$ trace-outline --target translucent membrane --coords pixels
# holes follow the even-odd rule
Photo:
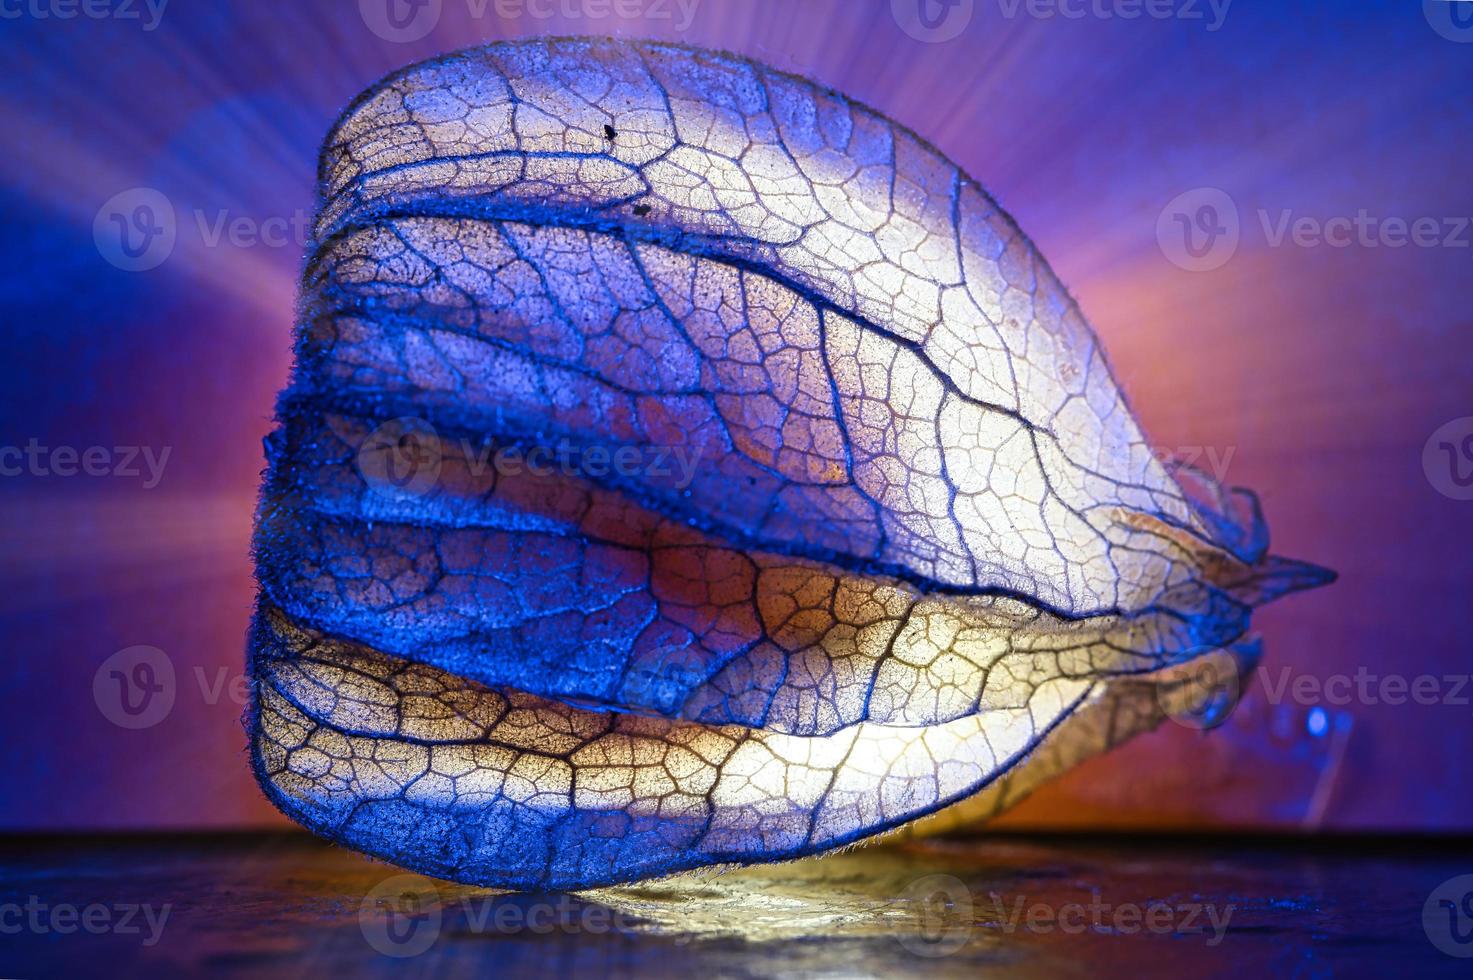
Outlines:
[[[1267,534],[1252,496],[1161,465],[1135,424],[1083,317],[1028,241],[975,183],[911,133],[843,97],[732,56],[666,45],[566,39],[491,45],[406,69],[365,93],[337,123],[324,148],[316,240],[305,281],[295,374],[280,403],[256,533],[261,605],[252,636],[254,761],[267,795],[295,819],[348,845],[444,878],[511,887],[588,887],[723,862],[752,862],[817,852],[904,824],[970,796],[947,820],[990,814],[1040,779],[1155,723],[1203,657],[1251,662],[1244,640],[1253,606],[1329,578],[1320,569],[1267,556]]]

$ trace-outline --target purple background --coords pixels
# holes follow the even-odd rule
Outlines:
[[[1172,724],[1048,788],[1009,818],[1015,824],[1469,829],[1473,793],[1465,776],[1473,696],[1455,680],[1467,672],[1473,503],[1443,496],[1423,469],[1423,448],[1438,427],[1473,412],[1473,231],[1452,247],[1271,245],[1262,223],[1293,217],[1459,218],[1473,215],[1473,42],[1473,24],[1436,31],[1419,3],[1236,0],[1217,31],[1205,0],[1194,4],[1205,19],[1039,18],[1008,0],[978,0],[956,39],[928,44],[903,32],[887,0],[698,0],[687,28],[679,4],[642,0],[536,0],[526,5],[443,0],[434,30],[411,43],[378,36],[366,24],[384,3],[169,3],[159,21],[57,17],[44,0],[0,21],[7,65],[0,81],[4,350],[0,360],[0,445],[169,449],[162,477],[0,475],[0,621],[6,641],[0,687],[0,825],[12,828],[218,826],[279,822],[247,773],[238,686],[253,589],[248,560],[250,517],[274,395],[287,373],[300,244],[210,239],[220,218],[271,231],[311,213],[316,146],[341,106],[387,71],[443,51],[501,37],[574,32],[652,36],[733,50],[828,83],[916,129],[984,183],[1017,218],[1083,304],[1155,444],[1261,491],[1279,552],[1338,568],[1341,582],[1262,612],[1266,668],[1228,724],[1208,736]],[[1204,186],[1225,190],[1239,215],[1242,242],[1230,261],[1208,272],[1179,269],[1157,239],[1158,216],[1174,197]],[[106,261],[93,222],[115,193],[154,187],[173,205],[176,245],[157,269],[129,273]],[[175,672],[173,709],[149,728],[128,729],[109,722],[104,660],[136,644],[159,648]],[[1360,671],[1374,678],[1436,675],[1439,704],[1394,703],[1396,688],[1341,702],[1292,695]]]

